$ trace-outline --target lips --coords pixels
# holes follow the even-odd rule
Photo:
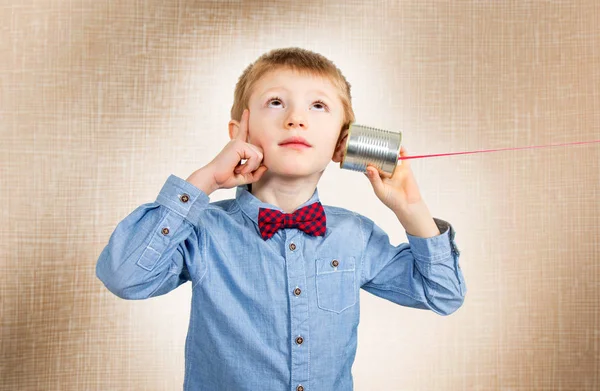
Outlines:
[[[280,146],[291,145],[296,145],[300,146],[311,147],[311,144],[307,142],[304,138],[295,136],[296,137],[291,137],[286,139],[279,143]]]

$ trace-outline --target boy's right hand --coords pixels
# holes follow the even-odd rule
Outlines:
[[[243,113],[241,119],[238,133],[210,163],[191,174],[187,181],[194,185],[204,192],[208,195],[218,189],[223,188],[230,188],[255,182],[259,180],[267,169],[262,163],[263,157],[263,153],[262,149],[252,144],[248,143],[249,112],[246,108]],[[247,160],[243,165],[240,160]]]

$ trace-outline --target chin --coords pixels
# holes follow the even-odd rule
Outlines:
[[[321,174],[325,169],[327,165],[320,164],[312,159],[308,163],[306,159],[286,159],[282,161],[274,162],[269,161],[265,163],[269,168],[266,174],[292,178],[308,177]]]
[[[269,169],[267,172],[273,175],[282,176],[304,176],[310,174],[310,170],[307,169],[307,167],[301,167],[300,165],[291,163],[293,164],[274,164],[268,165]]]
[[[276,170],[272,170],[271,173],[277,175],[281,177],[292,178],[304,178],[311,177],[317,175],[321,175],[324,170],[303,168],[295,167],[283,169]]]

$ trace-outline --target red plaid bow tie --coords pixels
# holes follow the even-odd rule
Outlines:
[[[271,238],[280,228],[296,228],[301,230],[310,235],[317,236],[324,236],[326,229],[326,218],[323,207],[319,201],[299,209],[292,213],[283,213],[277,210],[265,208],[259,208],[258,223],[261,235],[264,240]]]

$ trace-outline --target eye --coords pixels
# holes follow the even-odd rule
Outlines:
[[[278,97],[271,97],[267,102],[267,107],[283,107],[283,104],[280,98]]]
[[[329,109],[327,105],[322,101],[320,100],[318,100],[313,103],[313,107],[318,111],[325,111],[325,112],[329,111]]]

